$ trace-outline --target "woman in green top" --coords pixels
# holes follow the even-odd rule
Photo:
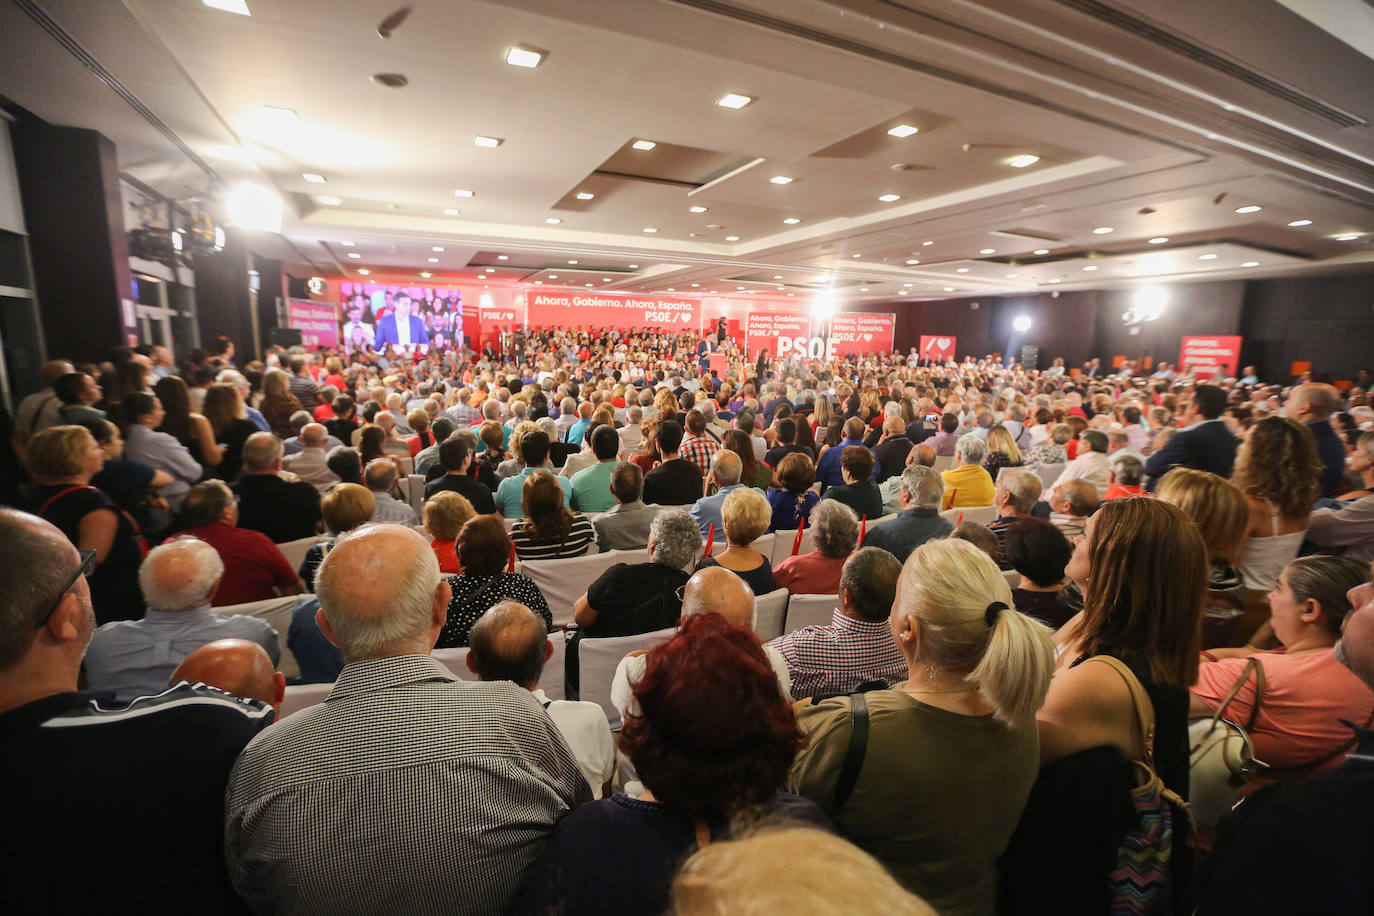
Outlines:
[[[894,639],[906,658],[911,679],[890,689],[865,693],[869,731],[861,767],[848,795],[837,804],[835,791],[851,744],[853,697],[835,697],[800,709],[798,720],[809,741],[791,770],[787,789],[817,802],[851,841],[878,858],[905,887],[923,897],[944,916],[994,913],[998,859],[1014,829],[1040,766],[1035,714],[1045,698],[1055,661],[1050,629],[1015,610],[1006,580],[988,555],[966,541],[942,539],[928,542],[911,553],[899,581],[890,621]]]

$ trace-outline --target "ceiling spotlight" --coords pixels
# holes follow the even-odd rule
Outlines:
[[[580,262],[576,259],[570,259],[566,262],[570,265],[576,265]]]
[[[505,59],[507,63],[514,66],[532,69],[538,67],[547,53],[536,49],[521,45],[517,45],[508,49]]]
[[[912,266],[920,264],[920,261],[917,259],[906,259],[905,263]]]
[[[961,273],[965,273],[969,272],[969,268],[964,267],[966,268],[959,268],[955,271]]]
[[[439,259],[435,257],[429,257],[427,259],[429,263],[439,263]]]
[[[1013,327],[1016,332],[1020,333],[1024,333],[1030,329],[1032,322],[1030,316],[1022,315],[1015,318],[1013,322]]]
[[[773,275],[773,279],[778,280],[784,279],[782,275]]]
[[[248,7],[245,0],[202,0],[203,5],[210,8],[246,16],[252,16]]]
[[[352,241],[341,241],[340,244],[345,247],[353,247],[355,243]]]
[[[557,279],[558,275],[550,273],[549,276],[548,274],[549,279]]]
[[[791,183],[794,179],[788,176],[780,175],[771,177],[769,182],[780,185],[785,185]]]
[[[575,196],[577,200],[590,200],[595,198],[595,194],[590,192],[578,192]]]
[[[325,177],[316,173],[302,173],[302,179],[311,183],[325,183],[326,181]]]
[[[506,261],[510,258],[506,255],[502,254],[497,256],[498,261]]]
[[[1040,161],[1040,157],[1032,154],[1022,154],[1007,160],[1007,165],[1018,169],[1028,167]]]
[[[1093,234],[1103,235],[1108,234],[1114,231],[1113,227],[1104,226],[1095,228],[1092,230]]]
[[[1045,255],[1049,253],[1049,249],[1042,248],[1034,250],[1033,254],[1038,255]]]
[[[422,271],[419,275],[423,278],[432,278],[432,273],[428,271]]]
[[[654,227],[646,227],[641,230],[647,234],[653,234],[659,232],[658,228]]]
[[[901,199],[900,195],[888,193],[890,194],[880,195],[877,199],[882,202],[893,202]]]
[[[716,104],[721,107],[732,109],[741,109],[751,103],[755,99],[746,95],[731,92],[726,94],[717,100]]]
[[[1248,261],[1243,263],[1239,266],[1244,267],[1255,267],[1259,266],[1259,261]]]
[[[1083,271],[1088,272],[1095,271],[1099,269],[1096,265],[1089,265],[1082,268]]]
[[[542,281],[540,280],[535,280],[533,285],[542,285]]]
[[[867,292],[869,291],[869,287],[860,287],[859,290],[861,292]]]
[[[1218,255],[1214,253],[1206,253],[1198,256],[1198,260],[1210,260],[1217,259]]]
[[[612,278],[607,277],[603,277],[602,283],[603,282],[611,282]]]
[[[643,151],[652,150],[657,144],[653,141],[640,139],[633,142],[631,147],[634,149]]]
[[[929,246],[934,244],[933,240],[925,240],[927,241],[923,241],[922,245],[925,246]]]
[[[1311,225],[1313,221],[1309,219],[1296,219],[1298,220],[1293,220],[1287,223],[1287,226],[1296,228]]]
[[[496,268],[488,267],[483,269],[485,273],[494,273]]]
[[[666,289],[669,292],[675,292],[677,288],[670,287]]]
[[[640,268],[638,264],[629,264],[627,269],[632,269],[632,270]]]
[[[1148,244],[1155,245],[1167,243],[1170,239],[1167,237],[1156,237],[1148,239]]]
[[[503,138],[498,138],[479,135],[474,137],[474,144],[481,148],[495,148],[499,146],[504,142]]]
[[[318,203],[325,206],[337,206],[341,205],[342,201],[340,198],[331,196],[321,196],[316,198]]]
[[[740,237],[736,235],[725,236],[726,241],[734,242],[740,240]]]
[[[917,133],[919,129],[914,126],[906,124],[900,124],[886,131],[889,135],[900,138],[908,137]]]
[[[952,292],[956,289],[953,287],[945,287],[942,289],[946,292]]]
[[[1006,278],[1010,279],[1012,278],[1016,278],[1018,274],[1014,273],[1008,273],[1010,274],[1006,274]]]
[[[689,212],[694,213],[703,213],[707,212],[708,208],[703,206],[694,206],[689,208]]]
[[[352,259],[361,259],[362,255],[356,252],[349,252],[346,256]]]
[[[590,288],[594,285],[591,283],[587,283],[583,285],[588,288]]]
[[[460,212],[458,209],[446,208],[443,211],[444,215],[449,216],[456,216],[460,214]]]
[[[694,282],[690,284],[692,288],[693,287],[699,287],[699,283]]]
[[[471,198],[474,196],[474,192],[469,189],[461,189],[461,188],[454,191],[455,196],[462,198]]]
[[[737,286],[737,291],[744,291],[746,288],[742,286]]]
[[[801,219],[793,217],[789,217],[782,220],[783,224],[794,225],[800,223]]]
[[[441,253],[445,251],[445,248],[442,246],[433,246],[432,251]]]
[[[1236,208],[1234,212],[1238,214],[1246,214],[1258,212],[1262,211],[1262,207],[1258,205],[1247,205]]]
[[[1335,240],[1340,241],[1351,241],[1359,239],[1360,235],[1357,233],[1345,233],[1335,237]]]
[[[995,249],[989,248],[985,248],[980,250],[980,255],[991,255],[996,253]]]
[[[850,257],[857,259],[862,257],[862,253],[853,253]]]
[[[562,222],[561,218],[551,217],[547,217],[545,223],[551,225],[556,225]]]

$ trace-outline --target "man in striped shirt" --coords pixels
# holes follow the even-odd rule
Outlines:
[[[791,694],[795,699],[848,693],[865,681],[882,680],[890,684],[907,679],[907,665],[892,636],[888,622],[902,565],[887,550],[868,546],[850,555],[841,572],[838,605],[829,626],[809,626],[770,641],[766,646],[778,649],[786,663],[791,677]]]
[[[222,803],[230,767],[244,746],[274,718],[271,706],[186,682],[126,705],[111,703],[108,695],[77,690],[81,659],[96,625],[86,576],[95,552],[78,552],[56,528],[33,516],[0,508],[0,694],[0,807],[5,819],[4,839],[0,841],[0,882],[8,909],[17,912],[239,912],[242,908],[229,883],[221,855]]]
[[[701,472],[704,480],[710,473],[712,457],[722,448],[720,442],[708,434],[706,416],[695,408],[687,412],[685,419],[687,437],[681,442],[678,451],[680,457],[696,465]]]
[[[387,524],[360,528],[340,538],[320,566],[316,581],[321,630],[342,649],[345,665],[325,702],[289,717],[246,748],[232,772],[226,801],[225,854],[234,886],[254,910],[298,913],[359,912],[494,914],[503,912],[559,819],[592,796],[589,786],[558,728],[529,691],[510,682],[461,682],[429,654],[446,620],[451,591],[426,540],[412,530]]]

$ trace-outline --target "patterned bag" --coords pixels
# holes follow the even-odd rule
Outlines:
[[[1144,916],[1171,912],[1172,872],[1176,845],[1187,840],[1193,829],[1186,802],[1164,785],[1153,766],[1153,744],[1155,728],[1153,705],[1140,682],[1126,665],[1117,659],[1106,655],[1089,659],[1109,664],[1125,681],[1131,694],[1141,735],[1142,759],[1130,761],[1138,784],[1130,792],[1136,819],[1118,846],[1115,865],[1109,875],[1110,913],[1114,916]],[[1175,806],[1183,815],[1183,824],[1175,824]]]

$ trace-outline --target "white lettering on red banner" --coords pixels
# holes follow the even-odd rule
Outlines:
[[[870,353],[883,354],[890,353],[893,347],[895,324],[895,315],[890,313],[850,313],[842,312],[834,315],[830,322],[830,338],[835,345],[835,351],[840,357]]]
[[[920,358],[933,360],[939,362],[946,362],[955,360],[957,338],[952,336],[928,335],[921,335],[918,353]]]
[[[1199,376],[1210,376],[1220,372],[1230,376],[1236,376],[1242,340],[1242,336],[1185,336],[1182,338],[1179,364],[1181,368],[1191,365]]]
[[[286,308],[287,312],[287,326],[302,331],[301,344],[309,349],[322,347],[336,348],[339,344],[339,329],[335,308],[332,303],[309,300],[288,299]]]

